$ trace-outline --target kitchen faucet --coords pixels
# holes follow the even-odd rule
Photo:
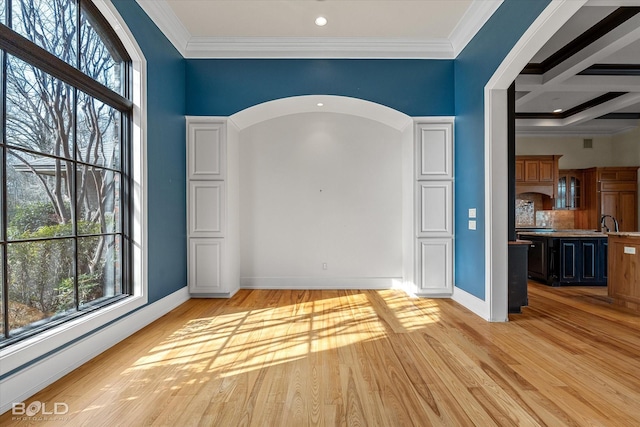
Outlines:
[[[600,221],[601,225],[601,228],[604,228],[606,232],[610,231],[609,227],[606,226],[606,218],[608,217],[612,219],[614,223],[614,228],[615,232],[619,232],[619,226],[618,222],[615,217],[612,216],[607,214],[602,216]]]

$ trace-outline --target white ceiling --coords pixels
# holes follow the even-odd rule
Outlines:
[[[136,0],[185,58],[411,58],[454,59],[469,41],[501,4],[503,0]],[[640,64],[640,13],[592,44],[545,73],[521,75],[516,81],[517,98],[516,109],[517,113],[548,113],[554,108],[570,109],[609,92],[625,92],[622,96],[564,118],[529,118],[516,120],[517,133],[521,135],[574,135],[589,136],[620,133],[639,126],[638,118],[616,119],[597,119],[605,114],[626,112],[640,114],[640,76],[626,76],[576,75],[593,64]],[[640,6],[640,0],[590,0],[530,61],[534,63],[541,62],[583,33],[620,6]],[[314,19],[321,15],[329,19],[325,27],[315,26]]]
[[[499,6],[503,0],[136,0],[182,54],[188,58],[236,58],[240,57],[265,58],[428,58],[453,59]],[[313,23],[320,14],[328,19],[327,26],[319,27]]]

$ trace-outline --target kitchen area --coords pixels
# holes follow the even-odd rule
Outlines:
[[[538,50],[520,72],[508,93],[509,228],[509,312],[517,313],[528,304],[527,286],[548,291],[566,292],[575,295],[597,295],[596,301],[606,307],[640,314],[640,199],[638,195],[640,155],[640,33],[632,20],[640,18],[640,7],[622,7],[614,2],[597,5],[589,2],[576,11]]]
[[[515,155],[515,229],[518,245],[526,247],[526,279],[554,287],[561,286],[607,286],[608,302],[640,312],[640,234],[638,226],[638,166],[593,167],[568,169],[560,169],[561,155]],[[521,309],[518,304],[527,305],[526,293],[512,291],[510,282],[510,311],[517,313]],[[510,263],[510,269],[518,269],[517,265]],[[510,277],[514,276],[515,272],[510,272]],[[525,275],[520,271],[520,278]]]

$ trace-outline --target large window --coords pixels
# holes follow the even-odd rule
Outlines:
[[[1,305],[0,346],[7,345],[131,295],[131,122],[132,118],[131,85],[131,61],[121,42],[90,0],[0,0],[0,19],[2,140],[0,170],[2,208],[0,212]]]

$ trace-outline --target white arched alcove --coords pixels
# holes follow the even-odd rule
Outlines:
[[[508,173],[507,150],[507,90],[523,68],[560,27],[589,0],[559,0],[550,3],[525,33],[503,61],[485,87],[485,228],[486,232],[485,245],[485,302],[462,300],[458,300],[481,316],[491,321],[508,321],[507,283],[508,279],[507,271],[508,209],[508,198],[507,179]]]
[[[413,118],[385,106],[363,100],[338,96],[310,95],[275,100],[251,107],[228,117],[187,117],[189,281],[192,296],[228,297],[240,288],[299,289],[359,288],[376,289],[398,287],[416,295],[451,296],[453,269],[453,119],[449,117]],[[221,163],[207,164],[205,159],[223,159]]]
[[[405,258],[412,259],[412,230],[408,228],[403,232],[402,226],[413,219],[413,183],[411,175],[402,173],[412,167],[413,120],[404,114],[384,106],[355,98],[311,95],[280,99],[251,107],[228,118],[237,130],[239,169],[240,284],[241,288],[302,288],[306,289],[353,288],[379,289],[402,286],[406,271],[413,271],[411,262],[404,265]]]

